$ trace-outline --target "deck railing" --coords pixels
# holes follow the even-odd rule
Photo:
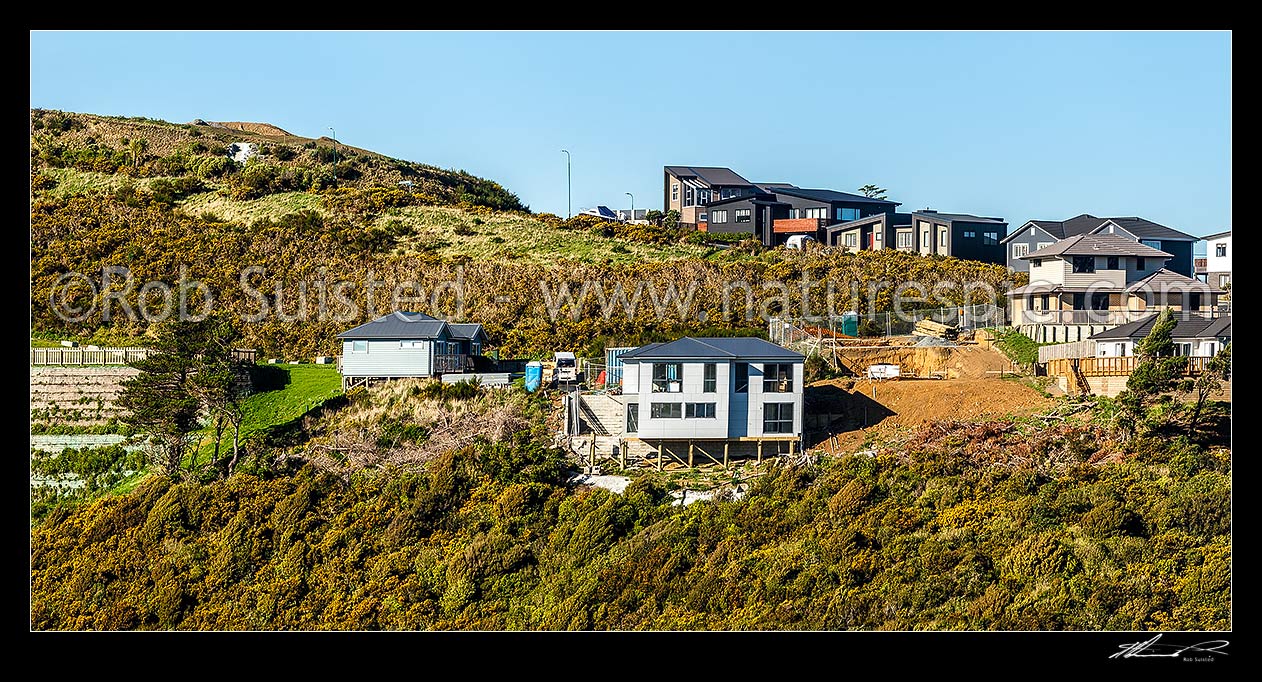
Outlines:
[[[116,347],[94,348],[66,347],[52,347],[48,348],[31,348],[30,365],[35,366],[82,365],[125,365],[131,362],[144,359],[154,352],[150,349],[138,347]],[[245,363],[255,363],[257,353],[256,349],[234,349],[231,354],[234,360]]]
[[[440,354],[434,356],[434,364],[433,373],[437,374],[455,372],[465,372],[468,367],[468,355],[462,354]]]
[[[1064,358],[1049,360],[1047,364],[1049,375],[1068,376],[1073,372],[1073,363],[1078,362],[1078,372],[1084,376],[1129,376],[1140,362],[1137,356],[1117,356],[1115,357],[1102,357]],[[1183,371],[1187,375],[1197,375],[1204,371],[1205,365],[1212,358],[1206,357],[1185,357]]]

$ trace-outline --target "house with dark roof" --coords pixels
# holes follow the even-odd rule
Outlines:
[[[666,343],[652,343],[622,354],[622,396],[626,408],[622,438],[653,442],[662,448],[662,441],[800,441],[803,427],[803,355],[758,338],[701,338],[685,337]]]
[[[1213,357],[1231,341],[1231,316],[1212,317],[1194,314],[1182,314],[1177,317],[1175,329],[1171,333],[1176,355],[1192,357]],[[1135,355],[1135,346],[1149,334],[1157,318],[1158,314],[1151,314],[1135,321],[1093,334],[1089,339],[1096,342],[1096,357],[1121,357]]]
[[[1086,234],[1111,234],[1124,237],[1170,254],[1167,268],[1189,277],[1193,276],[1193,247],[1197,238],[1182,232],[1140,217],[1123,217],[1101,218],[1086,213],[1063,221],[1031,220],[1009,234],[1003,241],[1007,265],[1015,271],[1028,272],[1028,261],[1024,258],[1026,254],[1048,246],[1059,240]]]
[[[698,224],[698,229],[711,232],[739,232],[751,234],[766,246],[783,245],[792,235],[808,235],[823,242],[829,225],[892,212],[900,204],[896,202],[826,189],[799,188],[782,183],[765,183],[755,194],[712,201],[705,207],[704,220]]]
[[[1095,333],[1137,320],[1168,307],[1181,312],[1216,315],[1217,296],[1223,292],[1217,288],[1166,268],[1171,254],[1121,235],[1106,232],[1081,234],[1058,241],[1021,257],[1029,263],[1030,283],[1006,292],[1010,302],[1012,324],[1025,334],[1042,343],[1084,340]]]
[[[680,225],[695,227],[700,222],[704,222],[705,206],[712,201],[749,196],[761,191],[753,184],[729,168],[700,166],[664,166],[664,211],[676,210],[680,213]]]
[[[911,252],[916,252],[915,232],[911,213],[885,212],[871,215],[855,220],[836,223],[825,228],[824,244],[836,247],[848,252],[871,250],[893,249]]]
[[[450,323],[422,313],[408,312],[394,312],[340,333],[338,337],[342,344],[339,366],[343,379],[344,390],[357,385],[364,385],[387,379],[433,377],[446,373],[460,373],[473,370],[475,357],[483,355],[487,337],[480,323]]]
[[[825,244],[849,251],[893,249],[928,255],[935,254],[1001,264],[1005,262],[1004,248],[1000,242],[1006,235],[1007,223],[1001,218],[925,210],[908,213],[893,212],[868,216],[855,220],[829,225],[825,230]]]

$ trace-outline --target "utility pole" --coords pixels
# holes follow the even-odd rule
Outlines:
[[[630,197],[631,205],[630,215],[629,218],[629,222],[634,222],[634,198],[633,194],[629,192],[625,192],[626,195]]]
[[[563,149],[560,151],[567,155],[567,220],[572,216],[571,187],[571,156],[568,150]]]
[[[337,140],[336,131],[331,127],[327,128],[333,133],[333,153],[334,151],[333,162],[334,184],[336,187],[337,175]]]

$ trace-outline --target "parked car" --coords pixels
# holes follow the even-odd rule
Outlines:
[[[785,248],[790,249],[803,249],[808,242],[814,242],[818,241],[812,236],[808,235],[793,235],[788,237],[785,244]]]

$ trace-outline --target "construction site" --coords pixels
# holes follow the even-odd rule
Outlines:
[[[853,325],[811,323],[772,318],[768,337],[780,346],[801,353],[815,367],[803,389],[802,437],[672,441],[643,440],[626,434],[627,403],[616,380],[590,388],[577,387],[562,400],[565,417],[561,440],[587,471],[647,469],[669,471],[710,468],[724,471],[773,458],[812,456],[850,451],[862,444],[870,430],[916,426],[925,422],[1037,413],[1054,403],[1047,390],[1057,391],[1057,387],[1038,384],[992,345],[989,333],[927,318],[911,323],[910,334],[872,337],[853,336]],[[618,372],[611,364],[588,371],[593,375],[603,369],[613,378]]]

